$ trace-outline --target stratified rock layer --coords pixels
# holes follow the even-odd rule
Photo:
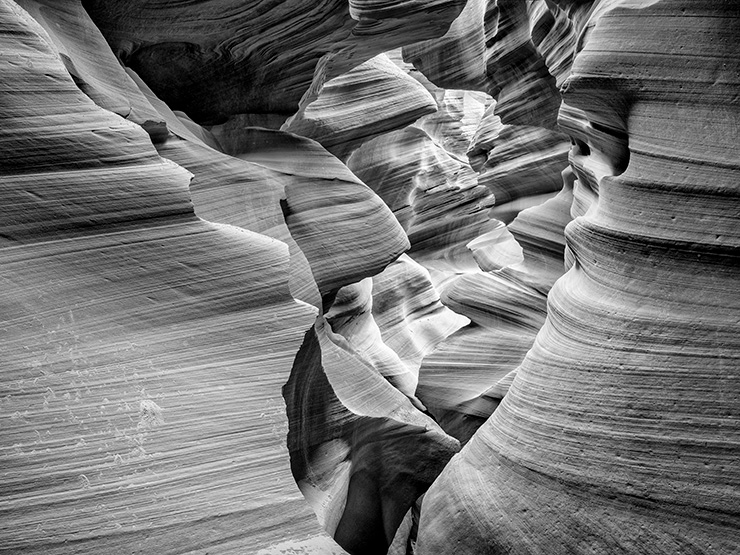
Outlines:
[[[388,208],[377,195],[337,159],[314,141],[285,132],[262,129],[247,130],[233,147],[233,153],[241,159],[256,163],[273,172],[285,183],[283,211],[288,228],[308,260],[315,280],[322,295],[332,298],[340,288],[380,272],[408,248],[409,243],[402,229]]]
[[[573,156],[575,188],[587,186],[595,195],[589,210],[566,228],[572,268],[549,293],[547,321],[498,409],[442,474],[423,501],[419,553],[645,553],[734,553],[740,551],[740,466],[736,463],[740,441],[739,355],[740,267],[737,216],[740,205],[738,145],[740,52],[736,39],[740,24],[740,14],[735,3],[683,2],[604,4],[589,24],[585,42],[564,88],[564,126],[579,129]],[[622,146],[628,137],[628,164]]]
[[[431,418],[420,413],[401,392],[390,386],[386,379],[360,358],[341,336],[335,335],[320,318],[315,328],[308,333],[299,353],[290,379],[284,389],[290,420],[288,442],[294,476],[325,528],[350,553],[357,554],[386,552],[407,512],[432,483],[449,459],[459,448],[459,444],[440,429]]]
[[[350,153],[364,142],[376,136],[412,123],[423,115],[435,112],[437,108],[434,100],[424,87],[397,67],[385,54],[381,54],[324,84],[318,97],[289,119],[281,129],[316,140],[340,159],[345,159]]]
[[[188,197],[189,172],[158,156],[143,129],[95,105],[74,85],[45,31],[15,3],[0,1],[0,94],[3,100],[0,230],[1,395],[3,488],[0,498],[0,551],[11,553],[222,552],[272,552],[292,548],[323,553],[342,552],[321,530],[291,478],[285,441],[287,421],[280,392],[305,333],[314,321],[316,310],[292,299],[288,289],[288,249],[284,243],[233,227],[208,223],[195,217]]]

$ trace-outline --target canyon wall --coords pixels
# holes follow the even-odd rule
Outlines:
[[[734,553],[740,550],[740,317],[739,232],[740,8],[731,0],[453,0],[277,2],[66,0],[0,0],[0,280],[0,468],[0,553],[335,553],[400,555],[450,553]]]

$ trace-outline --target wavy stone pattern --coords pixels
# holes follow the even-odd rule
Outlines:
[[[469,88],[486,92],[499,102],[498,113],[507,125],[540,126],[553,129],[560,99],[557,89],[569,71],[578,30],[571,18],[588,8],[590,2],[582,2],[580,6],[572,6],[566,11],[553,2],[542,0],[527,2],[520,0],[471,0],[447,33],[442,39],[422,42],[403,48],[404,59],[419,69],[436,85],[446,88]]]
[[[314,141],[279,131],[252,129],[243,136],[244,146],[236,156],[292,177],[285,185],[286,199],[283,208],[286,222],[293,236],[308,260],[321,294],[331,298],[339,288],[380,272],[408,248],[408,240],[389,209],[376,194],[341,163]]]
[[[569,225],[566,235],[575,265],[549,293],[547,321],[498,409],[446,469],[425,497],[417,551],[421,553],[590,553],[599,552],[660,553],[733,553],[740,550],[740,478],[737,462],[740,412],[735,382],[738,376],[738,250],[738,124],[740,113],[736,97],[740,56],[736,39],[740,16],[735,4],[690,2],[609,3],[589,22],[587,37],[564,88],[564,101],[582,117],[572,158],[574,173],[599,195],[586,214]],[[628,139],[628,164],[620,146]]]
[[[401,385],[387,375],[396,353],[379,342],[366,349],[350,340],[351,348],[332,339],[337,337],[319,325],[316,333],[323,339],[317,343],[311,331],[302,350],[313,354],[298,354],[294,371],[304,373],[315,367],[316,378],[294,378],[284,391],[294,433],[289,438],[294,474],[325,529],[351,551],[367,544],[382,546],[390,542],[399,523],[419,495],[428,487],[457,447],[456,443],[425,417],[407,405],[398,421],[398,398],[392,403],[384,401],[392,387],[381,380],[373,368],[382,372],[395,385]],[[261,232],[286,241],[291,247],[291,292],[314,303],[318,293],[305,257],[292,238],[291,230],[301,239],[300,231],[285,224],[279,201],[284,200],[284,210],[291,205],[290,187],[313,188],[316,195],[323,192],[322,182],[301,155],[311,160],[323,151],[316,143],[285,133],[262,130],[256,137],[271,137],[271,145],[248,150],[250,156],[259,157],[268,164],[270,159],[281,160],[290,152],[296,166],[289,171],[281,164],[280,171],[216,152],[193,137],[172,137],[157,146],[161,155],[177,161],[195,174],[191,189],[197,213],[214,220]],[[366,475],[371,474],[373,487],[383,492],[410,472],[418,476],[417,484],[405,486],[405,493],[381,494],[380,503],[371,502]],[[429,427],[421,449],[410,456],[400,454],[394,445],[416,441],[420,429],[403,423],[410,418]],[[362,246],[351,242],[364,231],[364,226],[352,233],[351,221],[344,221],[341,228],[333,232],[355,253],[362,252]],[[324,152],[315,165],[323,168],[325,177],[332,170],[349,174],[337,161]],[[367,328],[373,324],[371,319],[348,337],[366,343],[372,336]],[[409,361],[403,360],[401,369],[414,380],[408,394],[419,408],[423,408],[413,396],[418,365],[409,372]],[[179,125],[156,98],[149,96],[170,124]],[[328,419],[317,425],[308,415],[318,411]],[[355,391],[365,391],[372,384],[360,406]],[[442,325],[449,319],[440,314],[434,318]],[[318,229],[326,225],[316,217],[313,222]],[[430,328],[426,321],[424,326],[416,325],[416,332]],[[379,452],[374,446],[379,442],[388,445]],[[343,208],[341,203],[326,208],[330,211]],[[343,430],[338,438],[334,432],[338,427]],[[432,307],[421,314],[429,317]],[[369,409],[374,418],[366,418]],[[302,388],[316,390],[307,393]]]
[[[80,0],[21,0],[16,3],[29,12],[44,29],[57,50],[62,61],[77,86],[98,105],[142,126],[155,139],[163,139],[167,134],[167,129],[160,115],[152,107],[122,70],[99,31],[97,30],[82,6]]]
[[[564,228],[570,220],[569,211],[572,201],[571,188],[566,186],[556,197],[537,207],[523,211],[508,227],[501,226],[468,244],[483,272],[463,274],[440,284],[442,302],[451,309],[470,318],[473,324],[451,336],[422,362],[417,396],[446,431],[465,443],[498,406],[508,389],[517,367],[533,344],[536,334],[544,322],[546,297],[552,285],[564,272]]]
[[[168,123],[178,134],[156,145],[159,153],[193,172],[194,178],[190,187],[197,214],[209,220],[234,225],[273,237],[289,244],[291,255],[291,291],[295,297],[321,307],[320,293],[332,295],[345,283],[380,271],[406,248],[407,242],[402,231],[385,206],[337,160],[313,141],[278,131],[252,130],[229,145],[236,152],[247,150],[238,158],[215,151],[186,130],[184,134],[176,127],[181,124],[173,113],[160,103],[159,108],[165,115]],[[367,221],[375,221],[375,232],[387,242],[374,247],[367,244]],[[343,272],[333,272],[330,280],[319,271],[330,257],[343,266]],[[323,210],[318,215],[313,205],[295,201],[308,194],[324,200]],[[330,250],[325,246],[329,237],[341,237]],[[292,166],[282,163],[283,158],[291,158]],[[357,213],[357,218],[346,218],[347,212]],[[302,213],[303,207],[313,211],[309,216]],[[261,160],[265,165],[243,159]],[[310,226],[301,223],[310,219]]]
[[[488,210],[495,200],[486,188],[477,184],[475,174],[464,160],[458,158],[440,146],[425,132],[415,127],[409,127],[382,136],[367,142],[348,159],[348,167],[365,182],[386,202],[408,234],[413,258],[429,268],[465,264],[476,267],[465,244],[492,227],[488,215]]]
[[[440,303],[440,298],[432,283],[429,272],[409,256],[403,255],[382,273],[373,277],[373,315],[379,326],[384,342],[396,352],[414,379],[413,383],[415,391],[420,365],[424,357],[433,352],[439,343],[460,328],[469,323],[468,319],[453,312]]]
[[[419,367],[423,358],[434,350],[439,343],[470,321],[443,306],[426,270],[407,255],[403,255],[382,273],[353,285],[342,288],[327,315],[327,319],[333,331],[343,336],[357,353],[371,363],[373,367],[420,409],[426,410],[415,397],[418,380]]]
[[[491,5],[496,5],[486,0],[468,0],[464,8],[443,37],[404,46],[403,51],[403,58],[406,62],[411,63],[440,88],[486,91],[487,80],[486,69],[487,64],[485,20]]]
[[[282,126],[283,130],[311,138],[319,142],[330,152],[341,159],[345,159],[362,143],[376,136],[412,123],[422,116],[436,111],[438,105],[424,87],[401,70],[386,55],[381,54],[324,84],[318,97],[309,104],[303,107]]]
[[[48,34],[54,45],[59,51],[62,61],[78,88],[99,106],[137,123],[147,131],[155,144],[159,145],[174,135],[220,150],[220,146],[210,132],[199,126],[181,112],[175,113],[152,92],[136,73],[129,68],[121,67],[102,36],[82,6],[80,0],[21,0],[16,2],[32,15]]]
[[[77,553],[137,552],[332,553],[354,553],[733,553],[740,550],[737,375],[738,130],[738,8],[731,2],[603,0],[355,0],[243,2],[219,1],[0,0],[0,93],[3,207],[0,211],[1,336],[0,455],[6,484],[0,494],[0,552]],[[423,494],[451,459],[450,464],[421,504]]]
[[[293,374],[284,389],[291,424],[288,439],[292,468],[301,489],[327,531],[351,553],[385,553],[393,542],[397,530],[418,497],[426,490],[459,447],[457,441],[447,435],[427,416],[420,413],[405,396],[360,358],[343,338],[333,333],[320,319],[315,329],[308,333],[296,360]]]
[[[496,208],[491,214],[508,223],[523,208],[539,204],[549,195],[562,189],[562,178],[561,173],[567,162],[570,144],[562,134],[538,127],[514,126],[502,126],[491,145],[477,143],[469,152],[474,169],[480,173],[478,182],[490,189],[496,199]]]
[[[442,89],[436,87],[431,91],[436,101],[438,111],[431,115],[420,118],[413,125],[423,130],[448,152],[461,157],[466,157],[486,111],[494,102],[487,94],[473,91]]]
[[[188,172],[157,156],[142,128],[96,106],[74,85],[44,29],[12,2],[0,3],[1,94],[3,99],[2,219],[2,415],[3,494],[1,500],[3,551],[30,553],[101,553],[153,549],[164,554],[202,548],[231,552],[271,552],[288,547],[316,553],[342,552],[321,531],[290,476],[284,439],[288,424],[278,390],[288,377],[294,355],[316,311],[290,297],[287,280],[288,251],[284,244],[264,236],[196,219],[188,197]]]
[[[480,185],[498,186],[504,207],[513,217],[525,204],[542,202],[543,190],[549,196],[563,185],[561,173],[568,147],[561,135],[543,129],[496,125],[492,100],[483,94],[437,88],[392,54],[390,58],[427,88],[437,100],[439,111],[417,121],[413,126],[374,139],[353,153],[347,164],[387,202],[406,229],[412,245],[410,255],[433,271],[435,285],[440,289],[443,304],[468,317],[475,323],[443,339],[423,359],[417,396],[447,432],[465,442],[498,405],[508,386],[501,382],[522,361],[545,317],[545,297],[552,283],[563,273],[563,227],[569,222],[570,194],[549,203],[539,212],[528,215],[516,226],[527,249],[526,263],[514,236],[490,218],[493,199]],[[483,173],[476,175],[463,156],[478,153],[471,159],[481,171],[495,145],[490,164],[497,169],[498,182]],[[517,306],[515,299],[521,301],[523,293],[534,302]],[[501,129],[515,129],[518,135],[511,131],[498,138]],[[511,199],[525,197],[524,203]],[[486,272],[501,272],[495,276]]]
[[[558,89],[567,75],[572,61],[572,53],[580,23],[568,18],[582,15],[583,6],[570,7],[567,11],[551,2],[511,0],[492,2],[476,0],[470,2],[443,39],[414,44],[403,49],[404,59],[411,62],[436,84],[448,88],[469,87],[487,92],[496,99],[496,104],[488,108],[466,153],[474,170],[479,173],[478,181],[489,188],[496,199],[496,206],[490,213],[491,217],[510,223],[522,209],[535,206],[552,197],[562,186],[561,172],[566,165],[569,140],[555,125],[560,99]],[[458,71],[462,66],[469,74]]]

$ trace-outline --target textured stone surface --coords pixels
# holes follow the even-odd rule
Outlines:
[[[380,272],[408,248],[408,241],[401,227],[381,199],[337,159],[312,140],[281,131],[255,129],[242,136],[243,145],[236,153],[239,158],[257,163],[269,169],[287,176],[283,209],[285,220],[293,236],[308,260],[321,294],[332,296],[339,288]]]
[[[459,447],[457,441],[446,435],[432,419],[418,411],[407,398],[359,356],[343,337],[333,333],[320,318],[315,329],[308,333],[297,357],[293,373],[284,390],[291,424],[288,439],[293,472],[301,489],[327,531],[351,553],[384,553],[392,543],[398,527],[419,496],[426,490]]]
[[[384,200],[406,231],[410,242],[412,256],[429,267],[466,264],[475,265],[465,244],[492,226],[487,212],[494,202],[494,198],[485,187],[478,185],[475,174],[465,160],[459,158],[445,150],[424,131],[412,126],[371,140],[352,154],[347,165]]]
[[[733,553],[740,549],[737,457],[740,415],[737,392],[738,283],[738,190],[737,121],[740,116],[735,93],[738,84],[737,7],[729,3],[656,2],[646,5],[611,3],[590,20],[588,33],[563,92],[566,104],[581,111],[564,112],[564,125],[579,141],[570,155],[577,185],[598,194],[585,215],[571,223],[566,232],[574,266],[549,293],[547,321],[499,408],[448,467],[425,498],[419,537],[420,553],[583,553],[606,552],[653,553]],[[579,126],[568,122],[577,113]]]
[[[113,112],[142,126],[154,137],[161,140],[167,133],[162,116],[156,112],[116,61],[104,38],[92,22],[82,6],[80,0],[19,0],[18,4],[32,15],[47,33],[64,65],[77,86],[99,106]]]
[[[315,139],[331,152],[341,159],[345,159],[362,143],[374,137],[414,122],[423,115],[435,112],[437,108],[436,102],[423,86],[400,69],[384,53],[325,83],[316,99],[304,106],[282,126],[283,130]]]
[[[731,553],[740,550],[737,375],[738,286],[738,7],[731,1],[583,0],[219,1],[0,0],[0,184],[4,201],[0,209],[0,473],[0,551],[37,553],[182,552],[386,554],[433,553]]]
[[[276,544],[320,545],[331,552],[333,543],[322,533],[291,478],[284,438],[288,425],[279,389],[288,377],[294,355],[316,311],[290,297],[287,280],[287,246],[268,237],[196,219],[189,200],[187,171],[159,157],[142,128],[96,106],[73,84],[45,32],[15,3],[0,4],[2,39],[3,156],[2,163],[2,334],[2,551],[17,553],[102,553],[128,550],[179,553],[213,545],[223,552],[266,549]],[[243,533],[244,522],[259,523]]]

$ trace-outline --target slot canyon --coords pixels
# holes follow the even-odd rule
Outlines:
[[[84,555],[740,555],[740,1],[728,0],[0,0],[0,555]]]

